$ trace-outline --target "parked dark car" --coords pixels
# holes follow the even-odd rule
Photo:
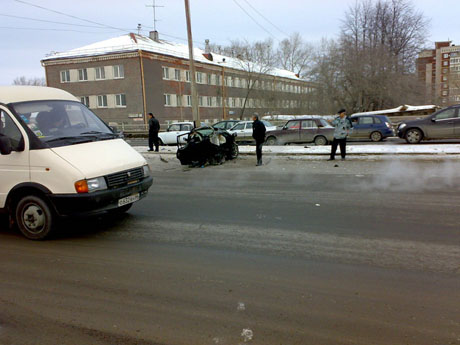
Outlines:
[[[350,139],[369,139],[375,142],[378,142],[384,139],[395,135],[392,123],[387,116],[383,115],[353,115],[349,117],[352,122],[353,129],[348,137]]]
[[[185,140],[182,140],[179,136],[177,140],[178,148],[177,153],[177,157],[180,161],[182,165],[202,166],[207,163],[214,164],[218,164],[222,163],[224,159],[228,160],[235,159],[239,154],[238,146],[235,141],[235,136],[229,133],[225,130],[215,130],[214,128],[206,126],[194,129],[189,133],[181,135],[183,136],[187,136]]]
[[[239,120],[226,120],[215,123],[211,126],[216,129],[227,130],[231,128],[239,122],[241,121]]]
[[[399,125],[397,133],[400,138],[404,138],[408,143],[413,144],[419,143],[423,140],[444,139],[460,139],[460,105],[456,105],[442,109],[422,119],[413,120],[404,122]]]
[[[280,145],[292,143],[306,143],[313,142],[317,145],[325,145],[333,140],[334,129],[325,119],[318,117],[306,117],[297,119],[289,120],[281,129],[277,130],[267,131],[266,136],[266,145]]]

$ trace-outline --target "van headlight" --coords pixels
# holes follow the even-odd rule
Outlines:
[[[150,176],[150,172],[151,172],[149,165],[147,164],[148,165],[144,165],[143,168],[143,176],[146,177]]]
[[[97,177],[99,178],[94,178],[86,180],[82,180],[75,182],[75,188],[78,194],[79,193],[89,193],[101,190],[103,190],[107,189],[107,185],[104,177]]]
[[[107,189],[107,185],[104,177],[97,177],[99,178],[95,178],[87,180],[88,188],[88,192],[93,192]]]

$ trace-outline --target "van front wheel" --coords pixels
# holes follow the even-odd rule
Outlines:
[[[46,201],[44,201],[41,197],[30,195],[20,199],[16,207],[15,217],[16,223],[19,229],[26,238],[33,240],[42,240],[49,236],[53,228],[53,214]]]

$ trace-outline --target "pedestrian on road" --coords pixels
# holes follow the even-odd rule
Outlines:
[[[148,122],[149,128],[149,150],[147,151],[153,151],[153,144],[155,147],[155,151],[158,152],[159,150],[159,143],[158,134],[160,129],[160,125],[158,121],[152,113],[151,112],[148,114],[149,118]]]
[[[254,113],[253,120],[253,132],[252,137],[255,139],[256,143],[257,167],[262,165],[262,147],[265,140],[265,136],[266,130],[265,126],[261,120],[260,122],[258,115]]]
[[[350,119],[346,115],[346,110],[341,108],[338,112],[339,116],[332,121],[332,124],[335,128],[334,134],[334,138],[331,147],[331,152],[329,160],[334,160],[338,144],[340,146],[340,151],[342,160],[345,160],[346,154],[346,140],[350,130],[352,126]]]

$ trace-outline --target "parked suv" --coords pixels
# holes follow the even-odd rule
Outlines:
[[[456,105],[441,110],[424,118],[401,123],[398,127],[398,136],[405,139],[407,143],[414,144],[420,143],[421,140],[446,139],[460,139],[460,105]]]
[[[369,139],[375,142],[380,141],[384,139],[395,135],[393,127],[390,121],[387,116],[381,115],[351,115],[350,118],[352,122],[353,128],[350,135],[347,137],[350,139]]]
[[[266,131],[266,145],[279,145],[291,143],[304,143],[313,142],[317,145],[325,145],[333,140],[334,128],[322,118],[318,117],[307,117],[287,121],[288,122],[279,130]]]

